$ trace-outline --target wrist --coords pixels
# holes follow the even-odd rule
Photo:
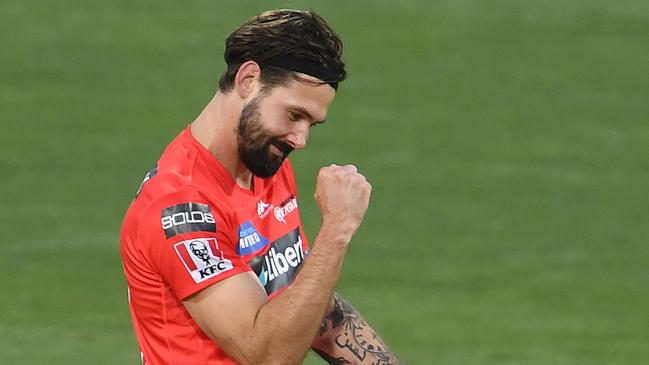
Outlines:
[[[317,236],[316,241],[321,242],[327,242],[326,245],[330,247],[337,247],[346,248],[349,244],[352,238],[354,231],[350,229],[346,229],[340,225],[336,224],[327,224],[325,221],[321,226]]]

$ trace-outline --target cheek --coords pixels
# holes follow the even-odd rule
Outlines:
[[[289,133],[290,124],[286,111],[279,107],[280,106],[273,105],[272,100],[268,100],[267,105],[262,105],[260,108],[260,120],[262,128],[271,136],[281,136]]]
[[[286,127],[281,121],[277,115],[270,115],[265,117],[262,116],[262,129],[270,136],[278,136],[282,135],[286,133],[285,131]]]

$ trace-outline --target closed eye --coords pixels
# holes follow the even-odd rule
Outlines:
[[[310,121],[310,126],[314,126],[325,122],[325,120],[316,120],[307,111],[302,108],[292,108],[288,110],[288,114],[289,120],[293,122],[304,121]]]
[[[315,127],[324,123],[324,121],[319,121],[311,123],[310,127]]]

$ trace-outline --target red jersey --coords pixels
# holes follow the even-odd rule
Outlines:
[[[129,291],[129,304],[136,335],[144,363],[150,365],[237,364],[216,343],[205,335],[183,306],[182,301],[210,285],[242,272],[254,271],[270,299],[291,283],[304,259],[308,245],[301,226],[297,201],[297,192],[291,164],[287,159],[275,175],[265,180],[254,176],[253,191],[241,188],[212,154],[194,139],[188,126],[164,151],[156,166],[147,174],[123,221],[121,236],[121,254]]]

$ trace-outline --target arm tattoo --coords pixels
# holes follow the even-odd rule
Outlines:
[[[342,357],[339,357],[335,358],[331,356],[322,350],[314,349],[316,353],[330,364],[333,365],[351,365],[352,363]]]
[[[365,364],[372,365],[399,365],[398,361],[381,339],[354,308],[336,293],[334,299],[335,303],[333,311],[326,316],[320,328],[318,335],[322,341],[328,340],[326,345],[320,346],[315,351],[330,364],[339,365]]]

